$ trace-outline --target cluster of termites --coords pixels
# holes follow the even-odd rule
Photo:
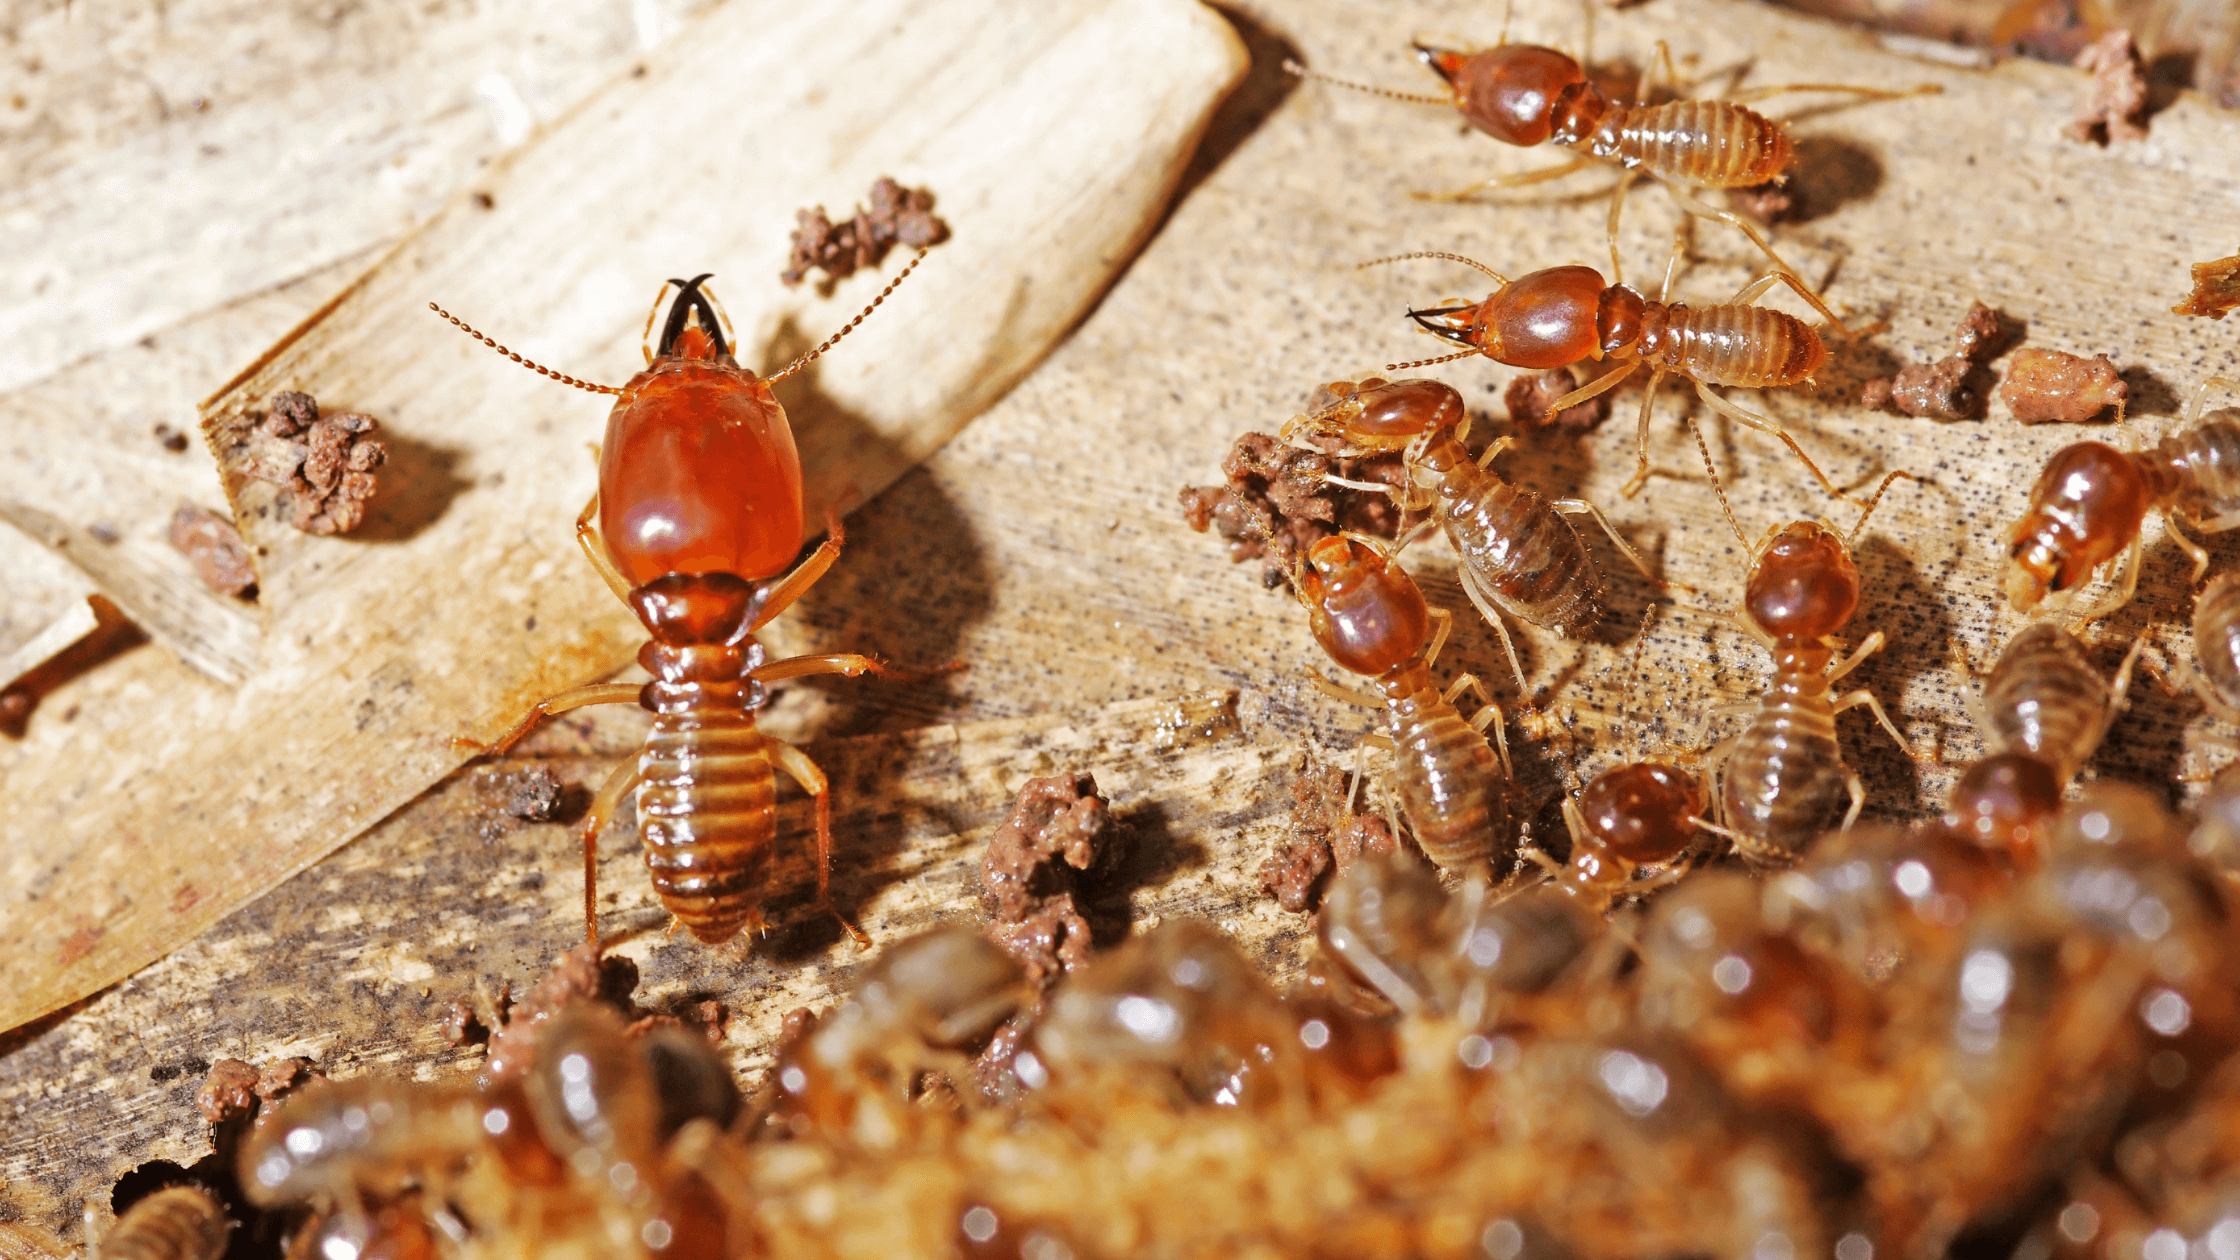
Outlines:
[[[1604,579],[1573,518],[1587,516],[1649,582],[1665,587],[1596,503],[1544,496],[1496,471],[1507,437],[1474,452],[1462,394],[1438,379],[1365,376],[1324,385],[1281,439],[1335,459],[1398,458],[1393,481],[1328,480],[1339,492],[1389,499],[1397,539],[1333,529],[1286,560],[1313,639],[1358,686],[1318,685],[1381,714],[1382,808],[1408,848],[1347,853],[1324,889],[1304,981],[1285,996],[1214,927],[1177,918],[1046,975],[960,925],[889,943],[838,1007],[793,1020],[753,1101],[703,1038],[626,1019],[589,996],[552,1013],[527,1049],[472,1082],[318,1081],[257,1121],[234,1154],[244,1201],[292,1223],[291,1256],[372,1257],[898,1255],[1069,1257],[1244,1254],[1463,1257],[1939,1257],[1972,1230],[2031,1260],[2235,1260],[2240,1248],[2240,1010],[2224,964],[2240,960],[2240,775],[2218,780],[2189,824],[2144,792],[2080,778],[2125,702],[2142,640],[2110,681],[2075,631],[2133,597],[2150,508],[2206,575],[2209,556],[2185,535],[2240,526],[2240,411],[2204,412],[2204,381],[2174,434],[2138,452],[2084,441],[2054,455],[2008,538],[2007,596],[2030,620],[1980,679],[1973,709],[1987,752],[1958,778],[1941,819],[1904,829],[1860,823],[1868,794],[1839,745],[1837,715],[1863,708],[1910,757],[1915,751],[1875,695],[1843,680],[1887,644],[1881,629],[1844,641],[1863,594],[1852,548],[1894,479],[1853,500],[1777,422],[1716,392],[1809,384],[1831,359],[1823,334],[1857,337],[1751,222],[1697,196],[1779,180],[1795,147],[1749,100],[1788,91],[1921,95],[1811,83],[1705,100],[1618,100],[1564,52],[1509,42],[1477,54],[1418,46],[1464,119],[1509,144],[1573,149],[1568,164],[1471,186],[1446,199],[1613,163],[1609,271],[1564,264],[1509,278],[1458,254],[1400,254],[1477,266],[1496,286],[1484,300],[1409,311],[1414,325],[1460,349],[1389,373],[1475,356],[1537,372],[1599,364],[1555,409],[1588,403],[1645,371],[1627,499],[1650,481],[1649,430],[1660,384],[1678,376],[1710,410],[1781,442],[1827,495],[1862,508],[1850,531],[1810,518],[1747,536],[1696,433],[1724,517],[1747,556],[1729,619],[1768,654],[1758,695],[1707,713],[1723,737],[1610,766],[1542,806],[1512,757],[1506,714],[1478,678],[1437,676],[1455,614],[1431,605],[1400,557],[1433,530],[1452,548],[1463,593],[1503,645],[1526,719],[1544,716],[1505,621],[1583,637],[1607,614]],[[913,260],[846,329],[769,379],[742,367],[706,275],[665,285],[646,322],[646,369],[618,388],[555,373],[458,326],[548,378],[616,398],[577,537],[591,565],[645,627],[647,683],[586,685],[543,700],[488,746],[502,752],[551,713],[634,702],[653,715],[643,750],[599,787],[583,820],[586,935],[598,954],[595,843],[631,792],[654,887],[676,925],[711,945],[765,926],[781,772],[813,797],[821,905],[834,849],[827,779],[804,752],[756,728],[775,681],[891,671],[864,654],[768,658],[757,636],[837,563],[840,522],[804,561],[803,471],[772,385],[836,344],[918,264]],[[1770,265],[1722,304],[1674,301],[1680,246],[1654,299],[1624,283],[1617,234],[1627,188],[1646,174],[1687,214],[1742,231]],[[212,1193],[176,1185],[138,1201],[98,1243],[108,1257],[217,1260],[234,1222]],[[2240,718],[2240,574],[2223,574],[2196,600],[2194,688],[2213,710]],[[2074,595],[2111,561],[2122,575],[2098,603]],[[1824,324],[1757,304],[1782,286]]]

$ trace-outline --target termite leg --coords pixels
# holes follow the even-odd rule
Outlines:
[[[1614,188],[1607,223],[1607,234],[1612,263],[1611,286],[1623,284],[1619,244],[1619,233],[1622,213],[1628,192],[1640,173],[1638,168],[1626,170]]]
[[[2177,512],[2166,510],[2163,514],[2165,531],[2189,557],[2193,563],[2193,572],[2190,584],[2199,584],[2209,568],[2210,558],[2208,551],[2179,529]]]
[[[1469,726],[1483,736],[1490,730],[1504,774],[1511,779],[1516,778],[1506,743],[1504,713],[1474,674],[1460,675],[1444,695],[1449,704],[1466,689],[1473,691],[1481,703],[1481,707],[1468,721]]]
[[[1878,630],[1871,633],[1863,642],[1826,676],[1826,682],[1831,685],[1845,676],[1872,654],[1880,650],[1886,644],[1886,637],[1882,631]]]
[[[833,674],[855,677],[868,673],[878,677],[895,681],[920,681],[947,671],[946,669],[927,672],[908,671],[895,668],[871,656],[835,653],[798,656],[768,663],[751,671],[751,676],[760,683],[807,676]]]
[[[1751,303],[1777,283],[1787,285],[1828,321],[1826,328],[1847,340],[1881,330],[1887,326],[1883,321],[1875,320],[1857,329],[1846,326],[1819,294],[1802,280],[1792,269],[1775,257],[1778,269],[1762,273],[1736,293],[1734,304]]]
[[[827,539],[811,556],[775,585],[769,588],[762,607],[749,629],[758,631],[780,615],[807,592],[836,563],[844,542],[845,534],[838,514],[828,510],[826,518]]]
[[[616,597],[628,605],[632,585],[619,572],[594,522],[599,504],[599,495],[595,490],[576,520],[576,534],[579,545],[589,561]]]
[[[1424,656],[1425,667],[1433,666],[1452,631],[1453,613],[1443,608],[1429,609],[1429,616],[1432,626]],[[1447,698],[1450,702],[1454,696],[1450,694]]]
[[[1772,420],[1752,412],[1714,393],[1706,383],[1697,382],[1697,394],[1714,410],[1749,427],[1776,437],[1784,443],[1809,470],[1827,493],[1836,498],[1861,506],[1867,506],[1864,502],[1838,489],[1788,432]]]
[[[819,902],[839,923],[860,948],[869,949],[872,941],[862,930],[845,917],[830,900],[829,890],[832,841],[829,783],[823,773],[807,755],[793,745],[771,738],[772,759],[814,799],[818,851],[817,882]]]
[[[600,704],[638,702],[642,688],[635,684],[595,684],[564,691],[540,701],[493,745],[485,746],[464,737],[454,737],[450,742],[453,752],[502,754],[523,738],[544,718],[577,708]]]
[[[1647,449],[1654,397],[1666,372],[1662,369],[1653,369],[1642,401],[1637,428],[1637,446],[1638,462],[1636,472],[1621,490],[1622,497],[1630,498],[1637,494],[1650,477],[1650,463]],[[1564,400],[1559,400],[1558,411]]]
[[[1862,707],[1869,709],[1879,723],[1909,758],[1918,761],[1923,759],[1898,730],[1874,695],[1864,690],[1850,692],[1835,703],[1834,711],[1839,713],[1851,708]]]
[[[1464,187],[1443,192],[1417,192],[1410,194],[1415,200],[1447,202],[1464,201],[1480,192],[1547,182],[1567,176],[1597,163],[1598,159],[1581,157],[1557,166],[1505,176],[1493,176]]]
[[[584,884],[586,935],[587,943],[597,949],[597,878],[596,859],[598,838],[618,808],[622,797],[638,784],[640,777],[640,762],[632,757],[615,769],[597,791],[582,821],[582,839],[585,875]]]
[[[2190,397],[2184,412],[2182,423],[2189,428],[2197,423],[2207,396],[2212,387],[2221,386],[2229,389],[2240,390],[2240,381],[2221,376],[2211,376],[2200,383]]]
[[[1334,683],[1320,675],[1310,674],[1309,679],[1316,689],[1334,698],[1353,705],[1375,709],[1384,707],[1385,702],[1379,697]]]
[[[1612,523],[1597,506],[1584,499],[1571,498],[1552,501],[1551,506],[1560,512],[1590,515],[1600,526],[1613,543],[1645,579],[1661,588],[1668,586],[1667,582],[1653,573],[1634,549],[1617,533]]]
[[[1484,618],[1494,629],[1511,664],[1519,688],[1520,700],[1529,707],[1533,702],[1533,693],[1522,672],[1521,665],[1501,616],[1473,570],[1466,566],[1459,570],[1465,593]]]
[[[1740,104],[1784,94],[1808,92],[1827,92],[1853,95],[1865,100],[1888,100],[1928,94],[1942,94],[1942,85],[1926,84],[1903,90],[1877,89],[1850,85],[1799,83],[1760,87],[1726,95],[1722,99],[1730,103]]]
[[[1551,414],[1576,406],[1616,387],[1638,367],[1639,363],[1635,361],[1624,365],[1596,379],[1588,384],[1557,400],[1551,409]]]
[[[1850,799],[1850,803],[1839,830],[1847,832],[1851,829],[1863,809],[1865,794],[1863,782],[1855,770],[1845,767],[1846,789]]]
[[[2095,620],[2128,604],[2135,594],[2143,559],[2143,532],[2134,536],[2123,560],[2125,575],[2117,590],[2111,598],[2089,607],[2075,615],[2075,620],[2080,623]]]

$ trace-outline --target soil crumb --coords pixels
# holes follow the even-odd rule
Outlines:
[[[1285,585],[1312,543],[1346,529],[1391,538],[1403,527],[1403,514],[1384,494],[1337,492],[1324,480],[1329,474],[1355,481],[1403,486],[1406,474],[1399,454],[1385,454],[1353,459],[1288,445],[1272,435],[1249,431],[1238,438],[1223,463],[1225,485],[1183,488],[1178,495],[1186,522],[1200,533],[1211,527],[1230,543],[1231,562],[1264,559],[1263,584],[1271,589]]]
[[[184,554],[204,584],[216,594],[241,598],[252,593],[257,581],[249,550],[230,519],[184,501],[176,509],[169,528],[169,541],[173,548]]]
[[[2007,320],[1999,312],[1976,301],[1954,330],[1954,353],[1933,363],[1906,365],[1892,377],[1866,381],[1860,401],[1866,408],[1940,420],[1980,419],[1985,416],[1995,378],[1986,365],[2012,345],[2016,338]]]
[[[1511,421],[1522,432],[1533,432],[1552,429],[1579,431],[1591,429],[1608,417],[1612,405],[1612,393],[1606,392],[1584,403],[1555,412],[1554,403],[1580,386],[1569,369],[1560,368],[1513,379],[1505,389],[1504,399]]]
[[[1032,981],[1039,985],[1087,960],[1092,947],[1090,927],[1079,911],[1075,896],[1087,874],[1110,867],[1114,847],[1106,842],[1110,821],[1107,801],[1099,795],[1093,775],[1082,773],[1031,779],[1021,789],[1009,818],[991,837],[980,868],[983,895],[994,921],[987,928],[989,937],[1027,968]]]
[[[797,211],[797,227],[792,237],[791,257],[780,278],[787,286],[799,285],[813,268],[826,274],[821,284],[828,292],[831,285],[860,269],[877,267],[896,243],[923,250],[949,239],[948,225],[931,213],[935,197],[926,189],[906,189],[890,178],[881,176],[872,187],[870,209],[858,208],[854,217],[833,224],[823,206]]]
[[[2172,308],[2173,313],[2203,317],[2221,321],[2227,313],[2240,306],[2240,253],[2235,256],[2191,265],[2193,290],[2183,302]]]
[[[2113,420],[2121,422],[2130,391],[2110,359],[2104,354],[2088,359],[2054,350],[2024,349],[2013,357],[2006,380],[1997,391],[2020,422],[2027,424],[2045,422],[2079,423],[2090,420],[2113,407]]]
[[[260,428],[276,442],[250,468],[251,475],[285,486],[291,491],[290,522],[297,530],[320,535],[348,534],[363,522],[367,503],[377,492],[376,470],[388,461],[387,445],[373,435],[379,426],[372,417],[356,413],[322,415],[316,401],[306,393],[290,391],[275,394]]]
[[[2118,140],[2135,141],[2144,139],[2148,131],[2143,125],[2148,97],[2144,61],[2129,29],[2112,30],[2078,53],[2072,64],[2091,73],[2095,77],[2066,134],[2081,142],[2106,144]]]

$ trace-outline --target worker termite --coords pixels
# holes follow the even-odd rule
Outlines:
[[[2144,639],[2135,641],[2112,686],[2091,662],[2081,641],[2053,621],[2039,620],[2017,632],[1984,680],[1978,716],[1986,741],[1995,752],[2023,753],[2039,758],[2053,769],[2061,783],[2068,783],[2097,748],[2122,706]]]
[[[658,342],[647,346],[648,367],[620,389],[577,381],[527,362],[430,304],[453,323],[532,369],[589,391],[617,395],[600,458],[599,487],[577,520],[578,541],[593,567],[653,636],[638,656],[654,682],[577,687],[539,702],[489,749],[502,753],[546,716],[589,705],[636,702],[655,715],[644,750],[602,785],[583,821],[586,938],[596,943],[596,842],[624,793],[635,787],[648,867],[666,909],[702,942],[721,943],[745,927],[759,929],[776,829],[774,765],[812,794],[815,803],[819,902],[830,909],[831,810],[826,778],[801,750],[756,730],[753,711],[767,703],[766,683],[811,675],[889,672],[866,655],[824,653],[768,662],[755,634],[793,604],[837,561],[844,534],[833,517],[825,544],[780,581],[768,582],[792,562],[803,536],[802,472],[789,424],[770,387],[818,357],[869,316],[922,260],[921,253],[847,327],[766,380],[737,364],[704,275],[680,282]],[[843,918],[842,923],[861,944],[868,940]]]
[[[1484,733],[1490,724],[1499,736],[1500,709],[1488,703],[1472,721],[1464,722],[1451,701],[1477,681],[1465,674],[1443,694],[1431,678],[1430,668],[1451,627],[1452,614],[1429,608],[1419,588],[1396,562],[1360,537],[1340,534],[1316,542],[1293,580],[1317,641],[1340,667],[1373,679],[1378,696],[1340,692],[1358,704],[1383,708],[1394,761],[1394,793],[1422,851],[1444,870],[1480,869],[1498,852],[1504,864],[1512,856],[1519,829],[1519,810],[1505,749],[1498,756]]]
[[[1860,580],[1843,534],[1809,520],[1786,525],[1755,548],[1743,599],[1741,624],[1773,653],[1772,675],[1762,698],[1721,709],[1749,714],[1743,730],[1709,754],[1718,784],[1720,819],[1739,854],[1755,867],[1790,865],[1823,830],[1844,793],[1850,797],[1842,825],[1848,829],[1864,805],[1864,789],[1856,772],[1845,766],[1836,734],[1835,715],[1854,707],[1866,707],[1904,752],[1913,752],[1874,695],[1862,689],[1835,698],[1832,686],[1885,644],[1878,629],[1838,664],[1833,637],[1850,619],[1860,599]],[[1857,535],[1897,472],[1886,477],[1852,534]]]
[[[1781,426],[1710,391],[1711,384],[1757,388],[1808,383],[1829,358],[1818,331],[1792,315],[1751,304],[1775,284],[1785,284],[1807,299],[1837,331],[1852,335],[1813,292],[1785,271],[1766,272],[1741,288],[1730,303],[1699,307],[1667,302],[1678,261],[1677,250],[1657,301],[1621,284],[1606,285],[1596,270],[1573,264],[1529,273],[1514,282],[1474,260],[1445,252],[1421,252],[1373,260],[1363,267],[1416,258],[1444,259],[1473,267],[1491,277],[1498,287],[1483,302],[1409,311],[1418,326],[1465,349],[1437,358],[1387,366],[1392,372],[1479,354],[1511,366],[1540,369],[1608,359],[1620,365],[1553,404],[1558,412],[1612,389],[1645,364],[1652,371],[1637,423],[1638,466],[1622,493],[1635,495],[1650,475],[1648,431],[1656,391],[1667,374],[1695,381],[1698,395],[1712,410],[1783,441],[1829,494],[1849,501]]]
[[[1623,763],[1603,771],[1561,804],[1572,847],[1568,861],[1560,865],[1534,848],[1526,854],[1549,870],[1566,892],[1610,903],[1672,883],[1685,874],[1686,867],[1675,864],[1647,878],[1636,878],[1641,869],[1676,862],[1709,827],[1710,799],[1703,782],[1692,772],[1667,761],[1647,760]]]
[[[2124,555],[2124,575],[2111,597],[2074,615],[2085,621],[2121,608],[2136,591],[2143,550],[2141,526],[2148,509],[2162,511],[2170,537],[2194,559],[2194,582],[2207,572],[2208,554],[2176,527],[2181,514],[2204,533],[2240,528],[2240,409],[2224,408],[2203,417],[2201,408],[2211,387],[2240,388],[2240,382],[2214,376],[2195,388],[2178,430],[2147,450],[2126,452],[2101,442],[2080,442],[2054,453],[2033,489],[2025,512],[2010,531],[2006,592],[2014,607],[2027,612],[2053,594],[2080,586],[2099,565]]]
[[[2225,573],[2214,579],[2196,597],[2192,628],[2195,653],[2198,660],[2195,689],[2212,710],[2230,721],[2240,721],[2240,573]]]
[[[1744,102],[1798,92],[1844,93],[1868,99],[1892,99],[1942,90],[1935,84],[1899,91],[1830,84],[1797,84],[1751,89],[1720,99],[1683,99],[1650,105],[1645,75],[1638,100],[1618,102],[1589,77],[1579,61],[1550,47],[1504,43],[1475,53],[1415,43],[1416,55],[1448,84],[1451,94],[1443,97],[1390,91],[1313,72],[1293,61],[1285,64],[1290,73],[1397,100],[1454,107],[1474,127],[1510,145],[1529,148],[1552,142],[1582,155],[1566,163],[1523,174],[1493,177],[1433,198],[1456,201],[1481,191],[1558,179],[1603,161],[1624,168],[1614,191],[1609,221],[1614,276],[1622,274],[1617,257],[1618,227],[1626,193],[1639,174],[1656,178],[1685,213],[1722,222],[1745,234],[1781,271],[1795,275],[1755,226],[1734,213],[1712,207],[1686,191],[1692,188],[1741,188],[1784,180],[1796,150],[1783,125],[1746,107]],[[1670,59],[1660,41],[1658,54],[1670,79]]]
[[[1309,435],[1342,439],[1347,454],[1401,451],[1410,484],[1404,489],[1346,482],[1352,488],[1389,493],[1403,510],[1429,510],[1461,560],[1463,590],[1498,634],[1514,670],[1521,696],[1529,703],[1533,697],[1497,609],[1565,635],[1590,629],[1601,617],[1602,574],[1564,514],[1589,514],[1644,575],[1656,580],[1599,509],[1583,498],[1549,499],[1503,480],[1490,466],[1511,441],[1502,438],[1474,461],[1463,443],[1470,422],[1461,394],[1443,382],[1423,379],[1392,381],[1370,378],[1325,386],[1339,400],[1309,415],[1294,417],[1283,429],[1285,440],[1298,441]]]
[[[185,1184],[167,1187],[134,1202],[90,1253],[99,1260],[217,1260],[224,1254],[232,1224],[221,1204],[200,1186]]]

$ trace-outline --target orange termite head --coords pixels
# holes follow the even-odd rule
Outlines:
[[[2061,592],[2084,582],[2096,566],[2125,550],[2137,535],[2150,499],[2147,483],[2131,457],[2104,442],[2078,442],[2055,453],[2030,494],[2029,506],[2010,533],[2010,562],[2005,583],[2008,597],[2016,609],[2026,611],[2040,603],[2049,592]]]
[[[1417,325],[1452,343],[1476,349],[1499,362],[1532,370],[1562,367],[1624,349],[1639,340],[1645,303],[1639,294],[1623,286],[1606,286],[1598,271],[1582,265],[1567,265],[1530,273],[1502,287],[1480,304],[1408,312]]]
[[[649,358],[674,357],[703,360],[736,365],[724,332],[725,320],[711,293],[702,289],[703,283],[712,278],[712,273],[703,273],[688,281],[672,278],[665,282],[663,292],[673,285],[679,290],[670,307],[659,342],[649,349]],[[655,309],[660,309],[658,296]]]
[[[670,573],[632,589],[629,604],[656,641],[673,646],[734,644],[745,638],[762,601],[762,590],[746,580],[727,571],[694,574]]]
[[[1444,382],[1426,379],[1385,380],[1370,378],[1357,384],[1345,382],[1346,392],[1338,393],[1335,383],[1318,391],[1317,398],[1332,396],[1334,400],[1286,429],[1303,428],[1316,434],[1340,437],[1350,449],[1383,452],[1403,450],[1411,441],[1426,434],[1458,429],[1466,419],[1466,408],[1460,393]]]
[[[1942,823],[1946,832],[1996,852],[2023,859],[2033,858],[2043,850],[2045,830],[2062,808],[2062,781],[2059,772],[2048,762],[2030,754],[2009,752],[1983,758],[1965,772],[1952,789]]]
[[[1524,44],[1506,44],[1474,54],[1416,44],[1417,56],[1446,80],[1455,93],[1455,104],[1470,124],[1506,143],[1528,147],[1545,143],[1554,131],[1557,99],[1568,87],[1586,82],[1579,62],[1551,48]]]
[[[1647,761],[1616,766],[1598,775],[1581,790],[1577,804],[1588,833],[1608,852],[1635,865],[1668,861],[1682,853],[1696,837],[1695,821],[1709,812],[1709,799],[1701,782],[1692,774],[1664,762]],[[1576,865],[1581,855],[1575,852],[1572,859]]]
[[[1314,543],[1295,581],[1302,602],[1307,605],[1313,635],[1338,665],[1354,673],[1377,676],[1405,663],[1423,650],[1429,627],[1428,605],[1411,577],[1377,549],[1344,535],[1334,535]]]
[[[1763,632],[1782,640],[1814,640],[1833,634],[1851,618],[1861,595],[1858,573],[1841,535],[1820,523],[1807,521],[1788,524],[1766,543],[1755,558],[1745,587],[1744,612]]]

